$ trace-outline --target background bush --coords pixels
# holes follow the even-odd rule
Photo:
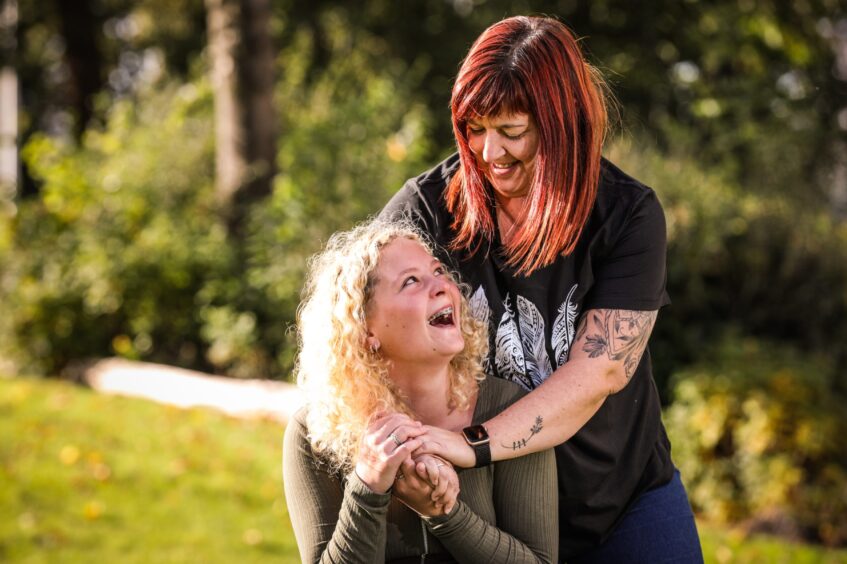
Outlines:
[[[424,168],[428,113],[406,92],[416,84],[415,71],[393,63],[380,39],[355,31],[330,13],[320,24],[336,39],[320,72],[308,72],[313,36],[305,29],[279,58],[285,76],[277,85],[281,138],[278,160],[280,170],[271,199],[253,210],[245,242],[230,240],[213,202],[212,94],[202,77],[182,86],[162,82],[140,97],[114,105],[103,128],[89,129],[81,145],[36,134],[22,152],[30,171],[43,185],[37,198],[21,201],[17,214],[0,216],[0,357],[12,360],[19,372],[49,375],[61,373],[73,360],[113,355],[157,361],[237,376],[286,378],[292,362],[294,341],[289,329],[294,320],[305,262],[335,230],[351,225],[377,210],[406,179]]]
[[[719,341],[728,328],[798,348],[806,353],[827,355],[839,369],[831,381],[832,388],[847,393],[847,318],[847,223],[837,221],[825,207],[809,205],[802,190],[796,193],[768,194],[743,188],[725,171],[703,168],[684,148],[663,154],[636,135],[613,145],[608,152],[611,159],[635,177],[656,189],[664,208],[668,226],[668,288],[673,304],[662,311],[651,344],[660,391],[666,401],[669,397],[668,380],[673,372],[710,357],[710,344]]]
[[[673,446],[673,457],[685,480],[691,501],[696,511],[717,522],[746,522],[750,529],[780,533],[796,538],[810,538],[832,545],[843,544],[847,539],[847,525],[842,518],[847,512],[847,453],[843,447],[847,426],[847,412],[844,395],[832,393],[833,366],[829,361],[804,355],[792,348],[728,334],[719,346],[711,348],[708,359],[675,375],[672,404],[664,415]]]

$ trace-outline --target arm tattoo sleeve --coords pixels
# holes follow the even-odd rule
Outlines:
[[[513,441],[511,445],[501,443],[502,447],[511,449],[515,451],[525,447],[531,438],[540,432],[543,428],[543,419],[540,415],[535,418],[535,424],[531,428],[528,436],[520,438],[517,440]]]
[[[605,309],[589,311],[583,318],[577,332],[577,339],[584,337],[583,350],[592,358],[605,356],[612,360],[623,362],[626,377],[629,378],[633,375],[645,348],[657,315],[657,311],[640,311]]]

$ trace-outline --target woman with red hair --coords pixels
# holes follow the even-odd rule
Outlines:
[[[452,91],[451,110],[458,153],[404,185],[382,213],[409,216],[438,243],[471,292],[471,306],[477,318],[489,323],[490,345],[487,372],[518,383],[531,392],[498,415],[459,434],[429,426],[422,450],[440,455],[460,467],[477,467],[555,447],[559,482],[560,559],[570,562],[702,562],[698,535],[686,493],[670,457],[670,445],[664,429],[647,343],[659,309],[670,302],[665,290],[666,231],[663,211],[654,192],[600,156],[607,125],[605,86],[599,74],[586,62],[572,33],[552,18],[512,17],[490,26],[474,43],[460,69]]]

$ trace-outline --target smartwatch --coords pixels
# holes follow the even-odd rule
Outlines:
[[[466,442],[473,448],[476,458],[475,468],[486,466],[491,463],[491,459],[490,442],[488,432],[482,424],[466,427],[462,430],[462,434]]]

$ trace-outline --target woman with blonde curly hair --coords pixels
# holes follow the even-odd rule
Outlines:
[[[486,379],[480,363],[487,353],[486,327],[473,319],[466,298],[420,234],[409,224],[376,220],[332,237],[324,251],[312,259],[298,319],[299,346],[297,380],[308,401],[287,426],[284,448],[284,480],[289,511],[303,562],[407,562],[506,562],[555,562],[557,554],[556,488],[556,466],[550,450],[457,474],[449,464],[431,455],[413,458],[426,424],[457,431],[492,417],[523,395],[518,386],[498,379]]]

